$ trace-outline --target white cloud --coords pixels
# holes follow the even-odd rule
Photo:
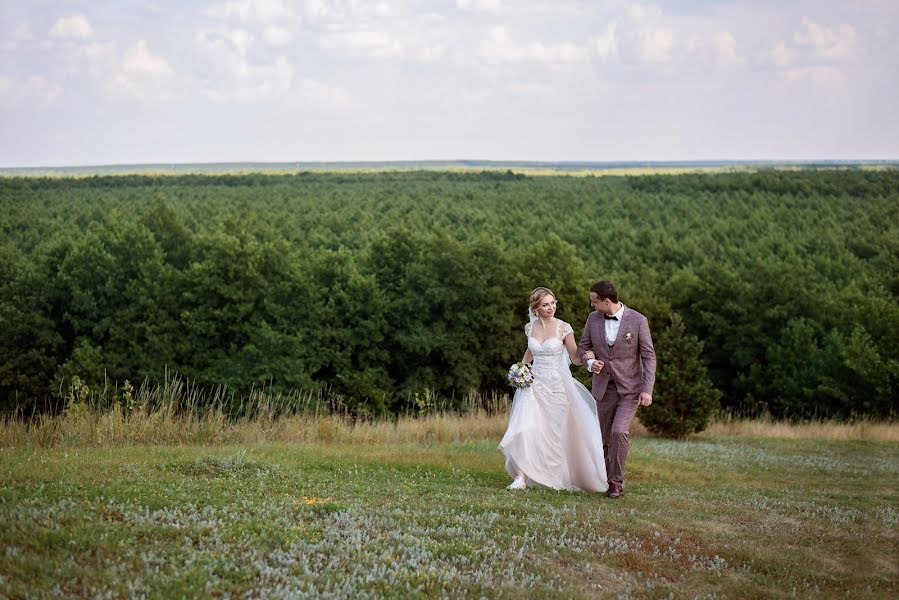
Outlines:
[[[670,29],[658,28],[646,28],[637,30],[633,34],[633,38],[637,41],[640,57],[647,62],[660,63],[667,62],[670,57],[670,53],[674,45],[674,34]]]
[[[793,63],[795,52],[782,41],[779,41],[770,52],[771,58],[775,66],[779,68],[783,68],[787,67]]]
[[[304,14],[310,22],[321,24],[329,23],[334,24],[355,24],[356,26],[393,15],[393,8],[385,1],[374,2],[366,0],[306,0]]]
[[[58,19],[51,28],[49,33],[51,37],[58,38],[70,38],[86,40],[90,39],[95,35],[92,26],[85,16],[81,15],[75,15]]]
[[[111,100],[124,99],[136,101],[145,105],[157,104],[170,102],[180,94],[176,74],[166,59],[160,55],[154,54],[146,40],[140,39],[122,52],[115,41],[93,42],[80,46],[77,50],[77,57],[102,94]]]
[[[4,107],[25,107],[30,109],[34,108],[44,110],[55,104],[62,95],[63,89],[59,84],[52,82],[42,75],[36,74],[31,74],[24,81],[16,82],[5,76],[0,76],[0,104]]]
[[[352,54],[358,54],[375,58],[400,58],[405,56],[405,47],[404,43],[387,32],[382,30],[359,30],[324,34],[320,38],[320,44],[323,49],[330,50],[345,51]]]
[[[462,40],[465,36],[447,26],[448,16],[421,9],[419,0],[393,0],[389,3],[363,0],[305,0],[304,19],[306,30],[317,40],[319,48],[330,54],[361,60],[390,60],[411,63],[434,63],[448,57],[458,59],[465,53]],[[447,48],[451,48],[455,51],[450,57]]]
[[[652,63],[665,63],[669,61],[671,52],[674,47],[675,34],[658,6],[635,3],[629,7],[626,14],[622,15],[625,20],[620,36],[624,52],[624,59]]]
[[[221,33],[200,31],[195,36],[194,45],[198,53],[211,73],[201,78],[203,93],[215,102],[224,103],[246,103],[280,97],[287,93],[290,89],[293,77],[293,66],[285,56],[279,56],[269,63],[255,64],[248,60],[247,51],[252,41],[246,32],[238,30]]]
[[[169,65],[165,59],[151,53],[145,40],[139,40],[125,55],[123,67],[124,72],[128,74],[162,76],[170,75],[172,71]]]
[[[456,0],[456,6],[459,10],[477,12],[499,12],[503,7],[503,0]]]
[[[58,99],[62,92],[62,87],[49,81],[41,75],[30,75],[22,87],[27,102],[36,101],[38,105],[44,108],[49,107]]]
[[[107,89],[113,94],[128,97],[145,104],[155,104],[171,102],[178,93],[174,86],[174,73],[166,60],[160,56],[154,55],[145,40],[140,40],[126,51],[120,65],[106,84]]]
[[[279,47],[288,45],[292,41],[293,35],[290,30],[277,26],[267,26],[263,33],[263,38],[265,42],[271,46]]]
[[[706,44],[703,40],[699,35],[693,34],[688,37],[684,45],[685,48],[688,54],[697,54],[706,48]]]
[[[254,41],[253,35],[243,29],[226,30],[216,31],[199,31],[195,34],[194,45],[202,57],[214,65],[220,71],[230,71],[232,62],[243,64],[246,60],[246,56]]]
[[[414,23],[393,24],[393,29],[380,28],[350,29],[337,24],[329,27],[319,35],[319,47],[326,51],[359,59],[395,60],[418,63],[432,63],[440,60],[446,56],[446,49],[439,36],[429,34],[427,27],[423,25],[416,27]]]
[[[644,5],[639,3],[635,3],[629,8],[630,16],[636,21],[657,21],[662,15],[662,11],[658,6],[652,5]]]
[[[80,53],[87,63],[88,72],[95,81],[102,81],[108,78],[113,78],[119,67],[120,60],[116,42],[111,41],[107,42],[93,42],[80,48]]]
[[[229,40],[241,55],[246,55],[254,41],[253,35],[247,31],[239,29],[235,29],[225,33],[225,37]]]
[[[80,52],[88,58],[107,57],[115,53],[118,44],[114,41],[108,41],[106,42],[92,42],[81,47]]]
[[[712,18],[690,14],[667,15],[658,5],[635,3],[616,12],[621,24],[616,32],[618,55],[623,63],[648,67],[654,73],[696,72],[713,66],[732,66],[746,63],[738,50],[737,38],[743,35],[740,24],[729,18]]]
[[[842,24],[833,29],[824,26],[804,17],[798,30],[793,33],[793,41],[796,46],[811,48],[821,57],[838,59],[846,57],[852,48],[855,37],[855,28],[847,24]]]
[[[492,64],[512,62],[556,63],[554,64],[582,62],[586,60],[589,54],[586,46],[568,42],[549,44],[539,41],[520,43],[513,40],[509,35],[505,26],[497,26],[490,29],[489,37],[482,42],[478,50],[478,56],[485,61]]]
[[[717,54],[717,60],[719,65],[731,65],[740,62],[736,51],[737,45],[736,38],[729,31],[722,31],[715,34],[715,39]]]
[[[231,0],[210,7],[203,12],[209,17],[225,20],[236,20],[246,23],[274,24],[292,15],[291,11],[283,0]]]
[[[789,82],[802,81],[809,81],[818,83],[833,84],[843,81],[846,75],[836,66],[849,60],[854,48],[856,34],[853,26],[845,24],[832,28],[821,25],[803,16],[799,27],[793,31],[789,40],[779,40],[768,53],[769,60],[777,69],[781,70],[781,78]]]
[[[125,98],[145,104],[164,102],[173,98],[176,94],[173,69],[165,58],[152,52],[146,39],[139,39],[121,53],[117,42],[113,40],[101,41],[96,40],[91,25],[84,16],[78,15],[57,20],[51,31],[51,36],[65,41],[61,45],[51,46],[50,49],[65,50],[68,63],[66,73],[70,78],[85,70],[97,87],[98,91],[109,99]],[[51,103],[61,92],[61,88],[37,79],[31,79],[30,90],[43,90],[43,94]]]
[[[594,50],[599,57],[603,59],[607,59],[618,54],[617,23],[612,23],[607,25],[604,31],[598,36],[591,38],[591,43]]]

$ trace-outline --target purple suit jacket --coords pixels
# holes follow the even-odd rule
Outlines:
[[[593,350],[597,359],[602,361],[605,365],[601,373],[592,375],[592,394],[598,401],[603,398],[611,375],[621,396],[636,398],[641,392],[652,394],[655,381],[656,358],[647,319],[644,315],[625,306],[617,338],[613,346],[609,347],[606,340],[605,329],[606,320],[601,312],[593,311],[588,317],[582,336],[578,345],[578,353],[582,358],[586,351]]]

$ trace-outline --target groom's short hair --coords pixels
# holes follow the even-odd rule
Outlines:
[[[602,280],[592,285],[590,291],[596,294],[601,299],[608,299],[614,303],[618,303],[618,291],[612,282],[607,280]]]

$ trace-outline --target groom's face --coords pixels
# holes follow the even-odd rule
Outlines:
[[[600,298],[596,293],[591,291],[590,294],[590,298],[591,304],[596,311],[606,314],[612,314],[611,301],[607,298]]]

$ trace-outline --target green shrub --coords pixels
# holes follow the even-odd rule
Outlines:
[[[641,408],[638,413],[641,423],[654,433],[662,436],[678,438],[704,430],[712,413],[718,407],[721,394],[713,385],[701,357],[702,343],[694,336],[686,334],[683,320],[678,313],[671,313],[669,325],[663,330],[655,342],[658,365],[652,406]]]

